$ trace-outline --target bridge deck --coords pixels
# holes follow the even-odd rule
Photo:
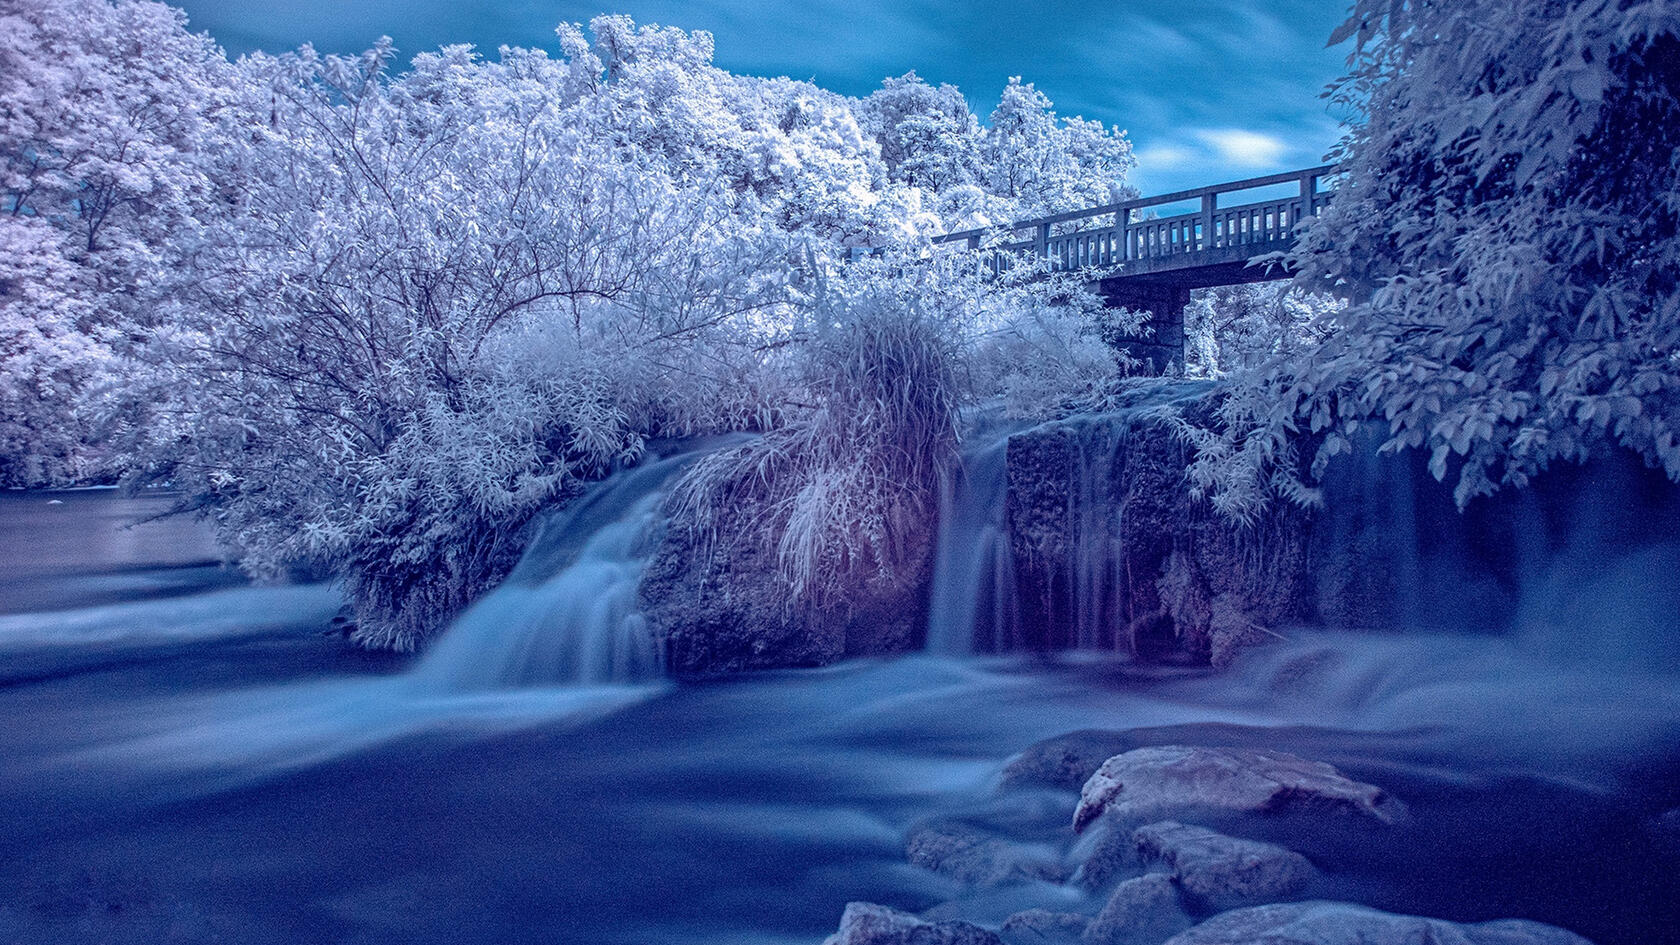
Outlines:
[[[1335,171],[1332,164],[1133,200],[1009,224],[990,230],[975,229],[936,237],[935,244],[962,243],[969,250],[990,250],[999,266],[1015,254],[1048,259],[1054,271],[1117,267],[1105,280],[1149,277],[1188,287],[1236,284],[1283,276],[1243,271],[1250,259],[1290,248],[1297,223],[1320,212],[1329,200],[1329,192],[1319,188],[1322,179]],[[1298,194],[1222,207],[1220,198],[1265,187],[1298,182]],[[1194,212],[1152,217],[1149,209],[1191,202],[1200,203]]]
[[[1184,362],[1184,311],[1191,289],[1283,279],[1291,273],[1282,265],[1254,265],[1255,259],[1292,248],[1298,223],[1317,214],[1329,203],[1330,193],[1320,188],[1323,178],[1334,173],[1335,165],[1321,166],[1128,201],[1010,224],[993,229],[956,232],[933,240],[937,244],[959,244],[958,249],[988,253],[994,271],[1010,266],[1021,257],[1048,259],[1052,271],[1093,270],[1093,278],[1109,305],[1150,312],[1149,324],[1140,336],[1121,340],[1122,347],[1153,371]],[[1221,207],[1221,198],[1298,182],[1298,193]],[[1151,208],[1197,203],[1195,211],[1150,216]]]

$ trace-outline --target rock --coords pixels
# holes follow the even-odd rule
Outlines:
[[[1280,502],[1257,522],[1244,525],[1223,518],[1206,503],[1191,498],[1185,477],[1191,451],[1167,416],[1171,408],[1195,422],[1212,423],[1220,391],[1200,382],[1175,382],[1137,389],[1137,402],[1103,415],[1078,415],[1017,434],[1008,441],[1006,511],[1020,597],[1023,642],[1043,649],[1108,647],[1151,660],[1184,659],[1224,666],[1244,647],[1270,639],[1266,629],[1300,622],[1310,614],[1311,584],[1307,558],[1309,516]]]
[[[1070,858],[1076,865],[1075,877],[1081,885],[1091,890],[1103,889],[1117,880],[1144,872],[1144,864],[1139,855],[1131,834],[1136,825],[1123,825],[1117,820],[1105,820],[1089,831],[1075,843],[1070,852]]]
[[[1045,851],[992,836],[963,824],[939,823],[913,831],[907,843],[907,857],[910,863],[974,886],[989,887],[1034,880],[1060,882],[1066,879],[1068,872],[1055,856]]]
[[[1177,888],[1167,875],[1155,873],[1128,880],[1117,887],[1098,916],[1087,926],[1083,939],[1084,945],[1159,945],[1168,938],[1190,927],[1193,922],[1182,907]]]
[[[1011,945],[1072,945],[1079,942],[1092,920],[1084,914],[1055,912],[1043,909],[1032,909],[1013,914],[1006,919],[1001,928],[1001,937]]]
[[[1139,749],[1108,759],[1084,785],[1074,819],[1074,830],[1081,831],[1106,812],[1136,823],[1198,811],[1225,813],[1259,813],[1290,810],[1338,811],[1361,815],[1391,824],[1402,808],[1377,787],[1348,779],[1330,765],[1270,750],[1166,746]]]
[[[1435,919],[1387,913],[1349,903],[1315,901],[1311,902],[1265,905],[1224,913],[1170,939],[1165,945],[1592,945],[1588,940],[1559,928],[1525,920],[1504,920],[1474,924],[1461,924]]]
[[[755,508],[726,509],[712,531],[715,541],[675,520],[665,531],[644,572],[637,601],[651,631],[663,646],[668,673],[679,678],[702,677],[759,669],[826,665],[847,657],[903,652],[919,646],[926,618],[924,586],[931,576],[934,523],[930,523],[914,550],[912,571],[902,581],[867,580],[848,590],[844,603],[830,608],[792,606],[789,585],[778,569],[775,545],[755,523]]]
[[[1303,855],[1273,844],[1232,837],[1204,828],[1168,821],[1141,827],[1132,835],[1142,858],[1166,866],[1190,903],[1201,911],[1214,912],[1289,899],[1302,892],[1317,872]]]
[[[1097,730],[1081,730],[1036,743],[1009,761],[1003,772],[1001,788],[1006,789],[1027,786],[1043,786],[1077,791],[1100,767],[1104,761],[1134,746],[1133,735],[1125,732]]]
[[[965,921],[927,922],[913,915],[872,903],[852,902],[846,905],[838,931],[824,941],[824,945],[1004,945],[997,934]]]

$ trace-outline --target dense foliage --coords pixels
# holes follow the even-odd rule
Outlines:
[[[928,298],[967,312],[980,276],[959,266],[927,266],[915,299],[897,288],[927,235],[961,224],[992,223],[1124,192],[1131,144],[1100,124],[1058,118],[1032,85],[1013,82],[985,128],[956,93],[907,76],[858,101],[798,81],[737,76],[712,66],[712,37],[610,17],[558,28],[558,53],[505,48],[491,61],[465,46],[418,54],[403,68],[388,41],[358,56],[256,54],[231,63],[172,8],[145,0],[18,0],[0,13],[0,339],[0,481],[20,486],[114,474],[184,490],[184,506],[211,517],[243,567],[257,576],[332,572],[347,580],[364,641],[408,647],[506,571],[534,514],[640,454],[647,438],[736,429],[766,430],[780,443],[799,430],[854,431],[853,459],[911,437],[926,404],[843,420],[867,393],[898,396],[887,374],[933,330],[917,305]],[[1008,391],[1023,407],[1077,395],[1114,369],[1077,315],[1025,283],[995,295],[1016,300],[1022,323],[993,303],[932,359],[934,403]],[[826,524],[789,518],[804,560],[842,552],[833,542],[888,518],[861,494]],[[1085,353],[1074,365],[1020,372],[994,355],[1005,344],[1049,345]],[[848,248],[895,247],[895,262],[840,271]],[[899,487],[931,490],[932,474],[920,459]],[[830,468],[814,453],[798,459],[806,469]]]
[[[1192,431],[1200,446],[1195,481],[1226,511],[1248,515],[1276,494],[1312,502],[1311,477],[1329,457],[1347,449],[1351,424],[1370,418],[1388,425],[1387,449],[1428,449],[1436,477],[1453,479],[1460,504],[1505,485],[1520,486],[1554,460],[1579,460],[1609,444],[1620,444],[1680,481],[1680,6],[1666,0],[1466,0],[1360,0],[1334,39],[1354,38],[1353,68],[1334,93],[1364,113],[1341,147],[1341,180],[1336,199],[1299,246],[1300,286],[1348,294],[1356,304],[1324,315],[1316,329],[1326,341],[1308,352],[1283,352],[1248,374],[1226,403],[1223,432]]]
[[[52,3],[8,3],[0,9],[0,428],[0,486],[81,480],[107,474],[111,467],[99,445],[98,406],[141,333],[161,319],[171,297],[192,280],[191,260],[204,243],[205,221],[216,216],[226,190],[219,146],[235,71],[207,39],[187,33],[183,14],[157,3],[127,3],[113,7],[104,0],[64,0]]]
[[[1329,337],[1331,316],[1346,304],[1330,293],[1310,293],[1282,282],[1214,287],[1195,291],[1185,311],[1185,372],[1191,376],[1217,378],[1244,374],[1275,358],[1301,356]]]
[[[0,484],[35,485],[116,476],[178,488],[252,574],[336,573],[348,583],[364,641],[409,647],[506,572],[535,514],[641,454],[649,438],[730,430],[762,431],[759,442],[702,463],[681,492],[692,521],[704,527],[707,503],[750,503],[795,592],[818,601],[853,579],[896,580],[910,532],[926,526],[935,483],[956,442],[958,406],[994,396],[1025,417],[1103,405],[1120,366],[1101,339],[1121,329],[1081,284],[1019,267],[1000,277],[929,246],[927,236],[1126,198],[1131,143],[1102,124],[1060,117],[1034,86],[1013,79],[984,123],[956,90],[906,74],[855,100],[798,81],[735,76],[712,65],[712,37],[609,17],[557,29],[558,51],[448,47],[401,64],[388,41],[359,56],[253,55],[232,63],[171,8],[148,0],[13,0],[0,21]],[[1387,424],[1387,449],[1423,448],[1463,501],[1616,443],[1680,479],[1680,14],[1670,0],[1360,0],[1337,37],[1355,40],[1350,72],[1332,94],[1363,113],[1341,148],[1338,197],[1300,242],[1294,291],[1247,287],[1202,293],[1187,314],[1189,372],[1232,380],[1215,429],[1184,428],[1198,448],[1191,484],[1232,515],[1251,515],[1278,496],[1314,502],[1313,481],[1361,422]],[[858,247],[887,248],[882,260],[843,264]]]

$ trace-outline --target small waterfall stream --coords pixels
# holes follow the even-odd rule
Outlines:
[[[654,461],[620,475],[544,525],[507,581],[460,617],[410,673],[416,689],[447,693],[576,684],[624,683],[655,680],[662,675],[661,654],[637,608],[637,593],[646,556],[662,522],[660,507],[666,485],[693,456],[683,455]]]
[[[958,656],[977,652],[996,652],[1008,649],[1017,617],[1013,558],[1007,529],[1007,436],[1003,436],[965,453],[961,466],[942,482],[936,558],[931,590],[927,648],[932,653]]]

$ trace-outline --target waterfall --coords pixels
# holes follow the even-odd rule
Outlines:
[[[1231,522],[1190,496],[1183,476],[1189,450],[1160,419],[1163,407],[1206,410],[1206,389],[1186,384],[1147,391],[1103,414],[1078,415],[1035,427],[976,435],[958,470],[942,486],[927,638],[928,651],[947,655],[1014,650],[1124,650],[1145,658],[1209,657],[1217,641],[1288,637],[1303,627],[1503,636],[1556,660],[1680,665],[1673,614],[1680,605],[1680,490],[1630,453],[1610,453],[1583,463],[1558,463],[1528,484],[1456,507],[1450,486],[1434,479],[1419,452],[1384,453],[1381,425],[1358,430],[1353,451],[1330,462],[1323,481],[1324,507],[1307,512],[1280,505],[1256,525]]]
[[[1013,560],[1007,525],[1007,435],[965,454],[961,468],[942,483],[936,557],[932,583],[927,650],[949,656],[1008,648],[1017,618]]]
[[[661,524],[661,506],[667,486],[696,453],[653,461],[609,480],[583,499],[545,523],[506,582],[462,615],[410,674],[416,687],[437,692],[465,692],[572,684],[646,681],[662,675],[661,653],[638,609],[637,595],[643,569]]]
[[[1680,561],[1680,491],[1632,454],[1614,452],[1580,464],[1558,463],[1523,487],[1472,500],[1462,511],[1455,506],[1450,489],[1424,471],[1422,454],[1378,455],[1381,431],[1361,430],[1354,453],[1332,462],[1325,478],[1325,507],[1314,519],[1315,594],[1319,619],[1327,625],[1390,630],[1501,633],[1535,654],[1562,663],[1618,661],[1653,668],[1664,663],[1677,668],[1674,614],[1680,606],[1680,586],[1673,578]]]

